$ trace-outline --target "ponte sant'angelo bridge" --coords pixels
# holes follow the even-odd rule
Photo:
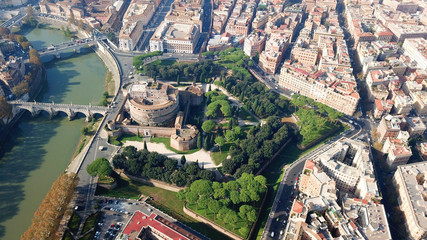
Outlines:
[[[33,116],[37,116],[42,110],[48,113],[50,118],[55,117],[59,112],[63,112],[67,115],[69,120],[71,120],[75,117],[77,113],[81,113],[85,115],[87,121],[91,120],[95,114],[99,114],[103,116],[108,112],[109,107],[86,105],[65,104],[45,103],[37,102],[9,101],[8,103],[13,106],[13,113],[17,114],[21,109],[29,111]]]

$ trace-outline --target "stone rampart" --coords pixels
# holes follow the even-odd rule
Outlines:
[[[170,191],[177,192],[186,188],[183,187],[180,187],[150,178],[146,178],[138,177],[126,174],[121,171],[115,170],[121,177],[135,181],[140,182],[146,185],[157,187],[162,189]]]
[[[123,134],[136,135],[142,135],[146,136],[169,137],[174,134],[175,134],[175,128],[158,127],[134,126],[119,126]]]

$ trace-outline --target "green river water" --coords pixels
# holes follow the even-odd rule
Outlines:
[[[8,139],[0,160],[0,239],[11,240],[17,240],[24,231],[29,227],[34,213],[57,177],[65,170],[77,146],[81,133],[81,128],[85,125],[84,116],[77,115],[77,119],[69,121],[63,113],[50,121],[45,112],[34,119],[29,115],[24,118],[16,125]],[[37,101],[61,103],[88,104],[98,104],[104,89],[104,82],[106,74],[106,69],[96,53],[92,52],[59,60],[55,60],[45,64],[47,75],[47,83],[38,97]],[[25,30],[23,33],[36,49],[47,45],[69,41],[60,31],[44,29]]]

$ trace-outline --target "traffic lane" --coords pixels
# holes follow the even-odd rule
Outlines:
[[[280,203],[277,205],[277,209],[272,215],[273,220],[270,226],[267,239],[277,239],[279,235],[280,230],[283,230],[286,225],[284,227],[283,221],[286,219],[287,222],[287,216],[289,216],[289,212],[288,208],[290,209],[292,205],[290,198],[294,189],[294,184],[298,176],[302,171],[306,160],[300,160],[287,170],[281,183],[284,184],[284,187],[280,197],[279,198]],[[270,235],[273,230],[275,233],[275,237],[271,238]],[[279,217],[279,221],[275,220]]]

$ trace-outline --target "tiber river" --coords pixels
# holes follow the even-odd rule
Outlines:
[[[8,140],[0,159],[0,239],[11,240],[17,240],[24,231],[30,226],[34,213],[56,179],[66,168],[78,144],[85,118],[79,115],[72,122],[64,115],[60,114],[50,121],[46,113],[34,118],[29,114],[16,126]],[[104,82],[107,71],[102,62],[95,53],[92,52],[63,59],[55,60],[45,64],[47,72],[47,84],[38,97],[36,101],[62,103],[85,104],[98,104],[104,89]],[[60,30],[34,29],[25,31],[24,34],[36,49],[69,40]]]

